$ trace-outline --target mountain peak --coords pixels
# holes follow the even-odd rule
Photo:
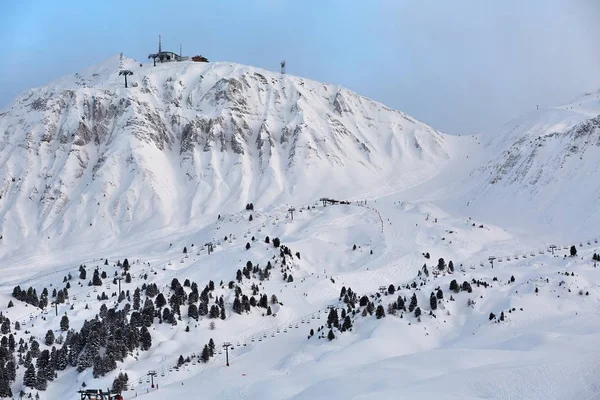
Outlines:
[[[143,230],[167,225],[184,226],[192,219],[238,209],[248,202],[270,205],[279,202],[301,204],[326,196],[344,198],[379,191],[389,191],[416,184],[436,174],[451,158],[453,140],[403,113],[393,110],[341,87],[227,62],[216,63],[174,62],[153,65],[115,56],[83,72],[63,78],[45,87],[27,91],[0,119],[0,146],[8,156],[0,160],[0,214],[5,243],[39,235],[76,240],[87,236],[83,226],[100,226],[92,235],[115,237],[134,228]],[[127,89],[120,69],[131,69]],[[24,225],[38,227],[35,231],[23,229]]]

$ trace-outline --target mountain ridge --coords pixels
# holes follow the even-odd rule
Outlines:
[[[401,188],[419,183],[436,174],[451,158],[456,140],[408,116],[340,87],[231,63],[206,64],[189,62],[160,64],[155,67],[114,57],[84,72],[61,78],[48,86],[25,91],[0,118],[0,183],[0,214],[3,218],[2,232],[14,241],[43,232],[45,236],[72,234],[71,240],[81,237],[83,226],[101,226],[101,231],[118,237],[121,232],[173,224],[184,226],[190,219],[239,209],[250,201],[269,206],[275,203],[305,203],[321,196],[348,197],[385,185]],[[117,71],[123,68],[132,70],[127,90]]]

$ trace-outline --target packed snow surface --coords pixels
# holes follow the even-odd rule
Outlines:
[[[60,321],[65,312],[74,331],[101,312],[100,305],[121,310],[129,300],[116,301],[117,284],[112,280],[127,257],[132,282],[120,281],[123,292],[154,283],[170,302],[172,280],[197,282],[200,292],[212,279],[209,307],[222,296],[225,318],[189,318],[187,301],[175,326],[155,318],[149,329],[153,346],[130,352],[113,370],[95,379],[92,369],[65,368],[39,395],[43,399],[75,399],[84,381],[88,388],[108,388],[120,371],[129,374],[124,398],[307,399],[599,399],[600,270],[592,258],[599,250],[600,93],[589,93],[564,106],[533,111],[486,135],[458,137],[446,135],[406,115],[340,87],[231,63],[167,63],[154,66],[116,57],[87,71],[26,92],[0,114],[0,303],[4,316],[21,323],[21,330],[10,329],[17,342],[35,335],[42,351],[47,330],[60,334]],[[13,287],[60,289],[70,284],[68,302],[41,309],[12,298]],[[244,295],[267,294],[272,315],[259,306],[236,314],[230,280]],[[336,338],[328,340],[328,316],[331,309],[351,311],[351,330],[331,329]],[[340,292],[349,289],[386,313],[379,318],[358,302],[348,305]],[[238,280],[236,274],[249,264],[263,268],[271,262],[270,278],[262,280],[255,270]],[[216,344],[215,355],[205,364],[198,357],[211,337]],[[394,308],[403,297],[408,307],[414,293],[421,313]],[[21,365],[11,391],[38,392],[22,386],[24,369]],[[100,286],[87,286],[96,268],[107,273]],[[118,70],[131,69],[127,90]],[[349,201],[345,204],[322,203],[321,197]],[[145,374],[156,370],[154,389]],[[222,344],[230,342],[228,367]],[[290,255],[272,243],[277,237]],[[79,279],[81,265],[85,265],[87,279]],[[190,358],[176,369],[179,355]],[[96,299],[104,291],[109,300]],[[455,279],[459,290],[449,289]]]

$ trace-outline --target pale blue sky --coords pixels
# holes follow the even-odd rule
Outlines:
[[[586,91],[600,88],[600,0],[590,0],[236,0],[187,1],[87,0],[0,0],[0,108],[5,107],[20,92],[30,87],[43,85],[52,79],[81,70],[120,52],[145,62],[148,53],[155,51],[158,33],[162,34],[164,47],[178,52],[180,41],[186,54],[203,54],[211,60],[226,60],[277,70],[281,59],[287,59],[289,73],[329,83],[340,84],[392,107],[400,109],[442,130],[455,133],[471,133],[490,129],[520,114],[540,106],[560,104]]]

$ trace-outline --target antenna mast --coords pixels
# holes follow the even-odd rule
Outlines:
[[[281,74],[285,74],[286,72],[286,62],[284,59],[283,62],[282,60],[280,64],[281,66]]]
[[[181,58],[182,56],[182,45],[180,42],[180,54],[179,54]]]
[[[159,35],[159,42],[158,53],[161,53],[161,35]]]

